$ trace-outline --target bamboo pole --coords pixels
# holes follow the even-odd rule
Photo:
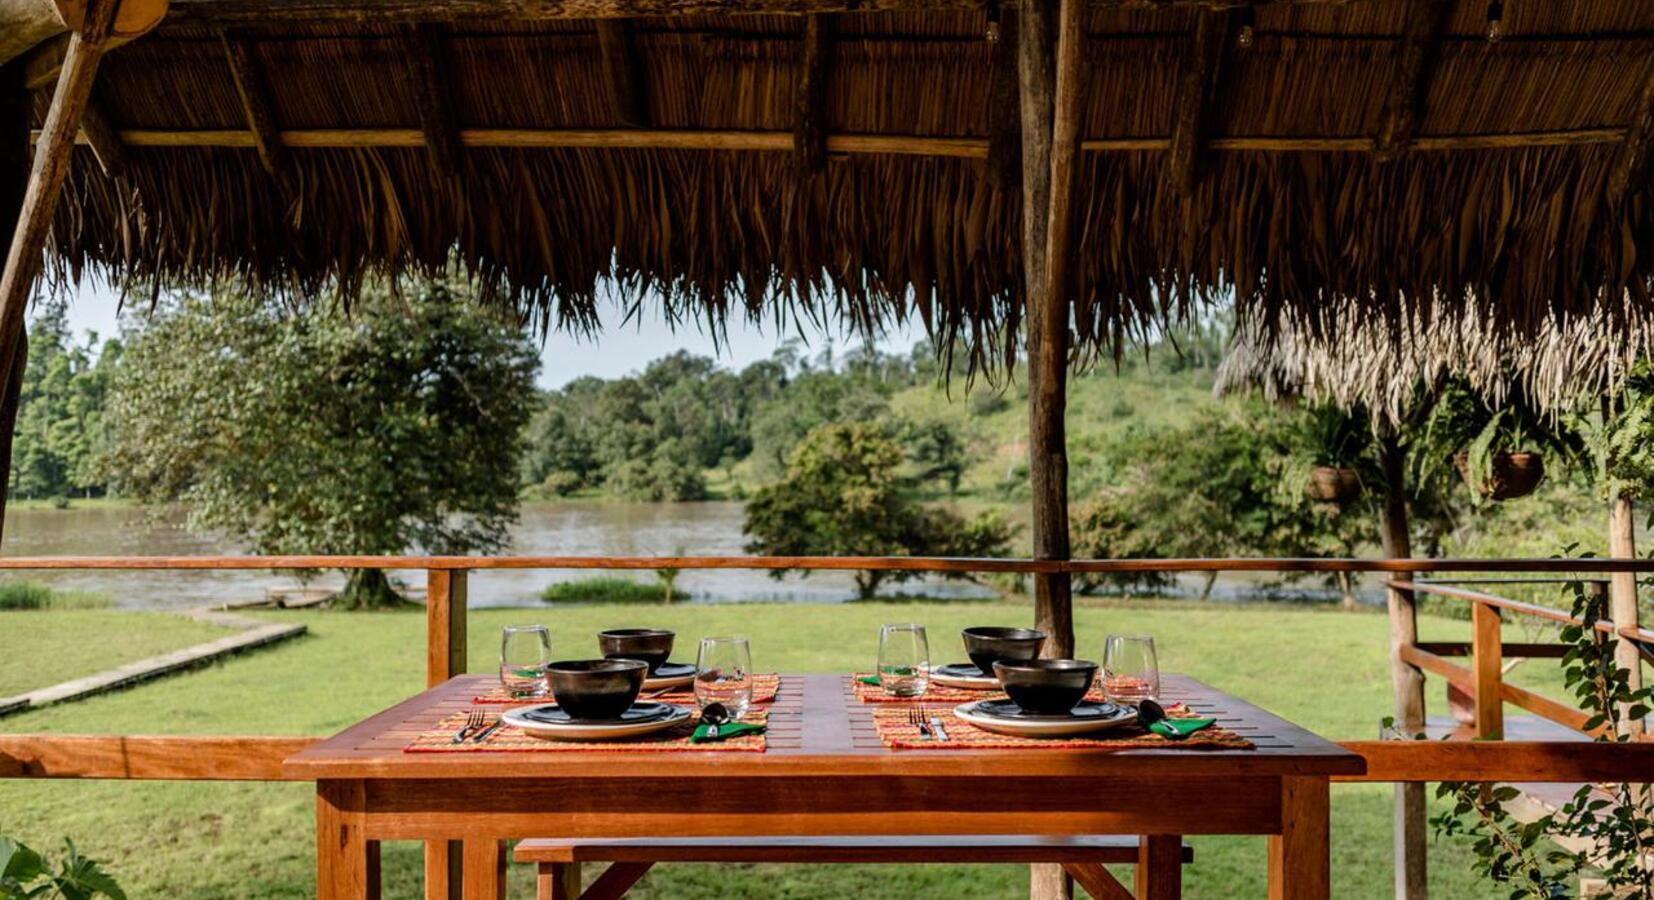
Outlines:
[[[1415,646],[1417,639],[1416,607],[1414,593],[1389,585],[1386,592],[1391,636],[1391,661],[1395,727],[1407,738],[1425,731],[1424,674],[1402,658],[1403,648]],[[1397,900],[1425,900],[1428,896],[1427,843],[1427,799],[1423,783],[1398,783],[1393,790],[1394,889]],[[1386,495],[1382,513],[1382,550],[1388,559],[1405,559],[1411,556],[1409,522],[1407,509],[1405,452],[1397,435],[1389,434],[1379,440]]]

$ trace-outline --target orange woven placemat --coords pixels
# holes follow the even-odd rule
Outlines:
[[[652,734],[610,741],[554,741],[537,739],[510,725],[504,725],[479,743],[469,741],[459,744],[453,742],[453,736],[465,723],[468,714],[462,712],[450,715],[416,738],[404,748],[405,752],[567,752],[575,751],[654,752],[688,751],[697,752],[763,752],[767,745],[765,733],[743,735],[721,741],[693,744],[689,740],[699,720],[699,712],[692,712],[691,717],[680,724]],[[767,711],[755,709],[742,718],[743,722],[762,724],[767,722]]]
[[[1082,748],[1087,749],[1220,749],[1229,750],[1252,749],[1253,743],[1233,732],[1213,726],[1176,741],[1154,734],[1136,726],[1126,726],[1104,733],[1106,737],[1029,738],[997,734],[980,729],[955,716],[950,709],[936,709],[935,714],[941,718],[949,740],[939,741],[922,738],[917,725],[909,723],[907,709],[877,709],[872,712],[878,736],[885,745],[893,749],[949,750],[954,749]],[[1168,716],[1193,717],[1187,709],[1179,705],[1168,709]]]
[[[481,705],[530,705],[549,702],[551,697],[529,698],[513,697],[500,685],[496,683],[485,692],[474,697],[472,702]],[[754,690],[753,703],[772,703],[778,695],[780,680],[779,674],[753,674]],[[682,704],[695,704],[695,698],[691,688],[677,689],[661,694],[651,694],[645,690],[640,697],[655,701]]]
[[[855,696],[860,703],[961,703],[987,699],[1004,699],[1006,695],[999,690],[972,690],[940,685],[933,681],[928,685],[926,693],[921,697],[902,697],[886,695],[880,686],[862,682],[863,678],[872,677],[872,673],[856,673],[851,677]],[[1095,685],[1087,695],[1087,699],[1100,702],[1106,699],[1100,685]]]

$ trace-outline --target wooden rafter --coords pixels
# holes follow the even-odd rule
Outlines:
[[[64,34],[41,43],[22,58],[25,85],[27,90],[32,91],[39,90],[55,83],[63,65],[69,41],[69,34]]]
[[[990,74],[988,122],[988,175],[993,184],[1002,191],[1015,190],[1020,183],[1021,153],[1021,131],[1019,113],[1017,58],[1017,13],[999,10],[1000,19],[997,39],[990,51]]]
[[[612,109],[618,121],[629,127],[644,128],[650,125],[644,72],[636,52],[629,24],[625,20],[609,19],[596,22],[602,63],[602,73]]]
[[[1191,35],[1189,55],[1181,72],[1174,111],[1174,121],[1168,156],[1167,176],[1173,188],[1180,194],[1188,195],[1199,180],[1204,128],[1209,104],[1221,71],[1228,29],[1227,14],[1208,11],[1197,13]]]
[[[273,175],[284,174],[287,163],[287,154],[276,123],[270,91],[262,70],[253,57],[250,43],[228,31],[221,31],[220,35],[226,58],[247,121],[253,144],[266,171]]]
[[[444,26],[436,23],[422,23],[411,27],[407,34],[407,49],[408,73],[416,100],[425,144],[438,168],[451,175],[457,172],[461,149],[457,122],[448,87],[447,57],[444,42]]]
[[[1608,209],[1617,210],[1630,190],[1648,177],[1650,151],[1654,143],[1654,63],[1651,63],[1643,83],[1635,116],[1625,132],[1624,144],[1608,180],[1607,191]]]
[[[221,23],[266,23],[274,21],[339,21],[369,23],[444,21],[469,18],[526,20],[627,18],[631,17],[761,13],[803,15],[846,12],[983,10],[991,1],[1009,8],[1020,4],[1001,0],[173,0],[169,20]],[[1342,5],[1350,0],[1153,0],[1154,7],[1217,8],[1282,5]],[[1113,9],[1145,6],[1145,0],[1082,0],[1089,9]]]
[[[122,178],[128,169],[128,156],[126,147],[118,131],[110,122],[97,102],[89,100],[82,114],[80,126],[81,136],[91,148],[105,175],[111,178]]]
[[[795,100],[796,121],[794,135],[794,156],[801,171],[812,173],[824,171],[827,161],[828,126],[826,100],[833,33],[832,20],[825,16],[817,15],[806,18],[798,84]]]
[[[1389,86],[1383,112],[1383,121],[1374,149],[1379,159],[1388,160],[1406,151],[1411,145],[1439,56],[1446,19],[1450,10],[1451,0],[1411,0],[1404,34],[1397,50],[1398,62]]]

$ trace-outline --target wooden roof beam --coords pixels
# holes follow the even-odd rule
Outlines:
[[[449,176],[457,173],[462,149],[457,121],[448,87],[447,59],[443,39],[444,26],[436,23],[421,23],[409,29],[407,41],[408,73],[418,109],[425,144],[436,166]]]
[[[629,24],[623,20],[605,19],[597,22],[596,27],[602,60],[602,76],[616,119],[625,126],[645,129],[650,124],[643,68],[635,50]]]
[[[1190,41],[1189,57],[1182,70],[1175,104],[1173,128],[1167,163],[1167,176],[1173,189],[1182,196],[1190,194],[1199,180],[1204,128],[1207,110],[1221,72],[1228,29],[1227,14],[1204,11],[1197,14]]]
[[[1608,179],[1606,198],[1608,209],[1619,211],[1627,194],[1648,179],[1650,151],[1654,143],[1654,64],[1650,64],[1648,72],[1645,77],[1634,118],[1627,129],[1623,146]]]
[[[815,15],[806,19],[798,85],[795,100],[797,118],[794,133],[794,153],[799,169],[807,174],[820,172],[826,169],[828,129],[826,98],[833,33],[832,22],[827,16]]]
[[[126,146],[118,131],[109,120],[95,100],[90,100],[81,115],[80,135],[91,148],[105,175],[111,178],[123,178],[128,169],[128,155]]]
[[[214,22],[219,24],[294,21],[339,21],[382,24],[393,22],[439,22],[467,18],[534,20],[575,18],[590,19],[717,14],[773,14],[806,15],[846,12],[983,10],[991,3],[1009,8],[1018,5],[1014,0],[173,0],[168,21]],[[1295,5],[1344,5],[1350,0],[1154,0],[1152,6],[1226,9],[1244,6]],[[1081,0],[1089,10],[1144,7],[1144,0]]]
[[[999,19],[997,29],[991,32],[990,71],[988,122],[988,178],[1001,191],[1016,190],[1020,184],[1022,135],[1019,109],[1018,42],[1018,17],[1016,13],[1002,10],[990,10],[990,21],[996,13]]]
[[[1451,7],[1451,0],[1411,0],[1404,34],[1397,52],[1398,62],[1389,86],[1383,113],[1383,122],[1375,144],[1376,155],[1381,161],[1392,159],[1411,147],[1438,58],[1447,17]]]
[[[262,71],[253,58],[250,43],[226,31],[221,31],[220,36],[231,73],[255,147],[265,170],[273,175],[284,174],[287,163],[287,155],[274,114],[270,91]]]

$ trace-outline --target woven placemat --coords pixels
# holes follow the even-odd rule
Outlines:
[[[455,745],[453,737],[466,721],[468,713],[460,712],[446,717],[406,746],[403,752],[418,753],[447,752],[590,752],[596,750],[606,752],[666,752],[679,751],[702,752],[764,752],[767,745],[765,733],[743,735],[720,741],[694,744],[689,741],[699,720],[699,712],[693,711],[689,719],[670,728],[643,736],[606,741],[554,741],[537,739],[510,725],[500,727],[480,743],[469,741]],[[753,710],[742,718],[742,722],[760,724],[767,723],[767,710]]]
[[[481,705],[531,705],[550,702],[550,697],[529,698],[513,697],[500,685],[495,683],[485,692],[474,697],[472,702]],[[779,693],[780,675],[771,674],[753,674],[754,690],[753,703],[772,703]],[[645,690],[639,698],[661,702],[693,705],[695,701],[692,686],[659,694],[652,694]]]
[[[939,741],[921,737],[918,726],[908,721],[909,711],[904,709],[880,709],[872,711],[878,736],[885,745],[893,749],[949,750],[954,749],[1082,748],[1087,749],[1197,749],[1252,750],[1254,744],[1231,731],[1213,726],[1176,741],[1169,739],[1136,726],[1123,726],[1094,737],[1035,738],[1002,735],[980,729],[955,716],[950,708],[933,710],[941,719],[949,740]],[[1166,709],[1170,717],[1197,717],[1179,704]]]
[[[1000,690],[973,690],[941,685],[934,681],[930,682],[924,695],[920,697],[889,696],[879,685],[863,683],[862,679],[872,677],[874,673],[856,673],[851,677],[855,696],[860,703],[948,703],[953,704],[990,699],[1003,699],[1007,696]],[[1095,685],[1087,695],[1088,700],[1103,702],[1106,698],[1099,684]]]

